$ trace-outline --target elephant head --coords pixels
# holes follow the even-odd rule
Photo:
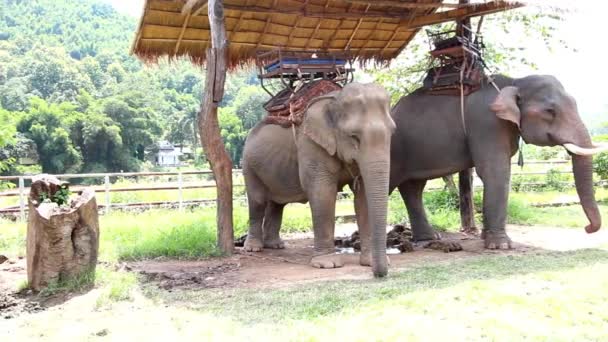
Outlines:
[[[594,145],[587,130],[579,115],[575,99],[567,93],[561,83],[553,76],[540,76],[536,75],[514,80],[512,86],[507,86],[502,89],[491,107],[499,118],[513,123],[518,129],[525,142],[541,146],[555,146],[560,145],[566,148],[573,157],[573,170],[577,192],[584,211],[590,222],[586,227],[587,233],[593,233],[599,230],[601,226],[601,216],[594,197],[593,184],[592,155],[608,148]]]
[[[347,85],[341,90],[319,98],[315,102],[322,101],[319,105],[310,106],[303,124],[303,133],[326,150],[329,155],[334,156],[347,165],[357,164],[365,189],[367,200],[369,223],[372,234],[372,267],[374,275],[378,277],[386,276],[388,269],[386,254],[386,224],[390,163],[390,142],[395,125],[390,115],[390,96],[380,85],[352,83]]]

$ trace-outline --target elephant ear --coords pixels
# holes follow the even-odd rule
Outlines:
[[[306,116],[303,122],[303,133],[316,143],[322,147],[332,156],[336,154],[337,146],[336,137],[331,108],[335,106],[336,101],[335,96],[329,95],[321,97],[315,99],[309,106],[306,113]]]
[[[520,110],[518,106],[517,101],[519,89],[516,87],[511,86],[507,86],[501,90],[499,94],[495,100],[490,107],[492,111],[494,111],[498,118],[511,122],[517,125],[518,129],[520,128],[521,114]]]

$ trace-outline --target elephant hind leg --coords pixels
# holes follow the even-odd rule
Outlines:
[[[423,204],[422,196],[426,181],[409,181],[401,185],[399,188],[400,193],[406,204],[412,227],[413,241],[429,241],[422,245],[426,248],[441,250],[445,252],[453,252],[463,250],[459,242],[455,241],[441,240],[441,236],[432,227],[428,221]]]
[[[410,181],[407,181],[399,185],[398,189],[406,205],[412,228],[413,238],[414,241],[423,241],[440,239],[440,235],[435,231],[428,221],[425,211],[422,198],[424,188],[426,184],[426,180],[414,180]]]
[[[264,248],[277,249],[283,249],[285,245],[280,236],[280,231],[282,220],[283,210],[286,204],[279,204],[270,200],[267,204],[265,211],[263,227],[263,242]]]
[[[262,250],[264,246],[263,241],[263,225],[265,213],[268,202],[265,195],[265,187],[257,177],[249,173],[245,173],[245,178],[247,193],[249,216],[249,228],[246,240],[244,246],[245,251],[254,252],[258,252]]]

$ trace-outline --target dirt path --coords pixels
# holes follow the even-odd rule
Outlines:
[[[168,291],[175,291],[183,289],[199,290],[213,288],[269,288],[284,287],[321,281],[357,279],[368,279],[372,277],[370,268],[359,266],[358,261],[358,254],[344,254],[345,266],[338,269],[316,269],[307,265],[312,255],[312,237],[309,233],[286,236],[286,248],[282,250],[266,250],[261,253],[248,253],[239,248],[233,257],[194,261],[154,260],[137,262],[121,265],[125,269],[141,274],[143,278],[152,284]],[[559,251],[603,247],[608,246],[608,231],[604,230],[589,236],[581,229],[570,229],[534,226],[535,227],[511,226],[507,228],[514,242],[514,249],[507,251],[491,251],[483,249],[483,242],[478,238],[456,233],[446,233],[443,238],[457,241],[463,246],[463,251],[448,253],[424,248],[420,245],[415,246],[414,252],[390,255],[392,272],[427,264],[433,264],[492,254],[517,255],[553,250]],[[13,294],[26,279],[25,259],[7,260],[0,267],[0,318],[12,318],[23,312],[35,312],[46,306],[62,305],[64,298],[58,302],[53,300],[41,303]],[[336,236],[346,236],[351,234],[356,226],[352,224],[345,224],[337,227]],[[82,296],[77,296],[67,301],[71,302],[80,297],[91,297],[95,290]]]
[[[203,261],[145,261],[128,264],[128,268],[145,275],[149,280],[157,282],[160,287],[169,290],[180,288],[196,289],[201,288],[234,287],[252,288],[279,287],[328,280],[365,279],[371,278],[370,268],[358,265],[358,254],[344,254],[345,266],[337,269],[316,269],[307,265],[312,255],[312,239],[310,234],[296,234],[286,237],[286,248],[282,250],[265,250],[260,253],[248,253],[239,248],[233,257]],[[608,232],[602,231],[593,235],[588,235],[582,230],[545,227],[508,226],[508,230],[514,242],[514,249],[507,251],[490,251],[483,248],[483,242],[478,238],[458,233],[445,233],[443,238],[457,241],[463,246],[463,251],[448,253],[424,248],[420,245],[415,246],[414,252],[390,255],[392,272],[424,264],[445,262],[482,255],[502,254],[509,255],[518,255],[545,250],[568,250],[597,247],[608,244]],[[354,229],[354,225],[341,225],[336,236],[349,235]]]

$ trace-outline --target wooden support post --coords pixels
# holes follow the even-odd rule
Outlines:
[[[25,201],[24,192],[25,190],[24,179],[23,177],[19,177],[19,196],[20,216],[20,220],[21,222],[25,221]]]
[[[179,211],[182,212],[183,210],[183,177],[182,172],[179,172],[178,175],[178,201]]]
[[[217,113],[219,104],[223,97],[227,65],[227,43],[224,19],[224,9],[223,0],[209,0],[208,5],[208,14],[210,25],[212,47],[206,51],[206,84],[201,107],[198,117],[199,129],[202,145],[213,172],[217,186],[217,229],[219,250],[226,255],[232,254],[234,247],[233,224],[233,197],[232,162],[226,150],[221,137]]]
[[[475,223],[475,213],[473,199],[473,184],[472,169],[466,169],[459,173],[460,210],[461,218],[461,232],[469,234],[477,234],[478,232]]]
[[[106,207],[105,210],[105,214],[109,214],[110,212],[111,203],[110,188],[110,182],[109,175],[105,175],[104,177],[105,193],[105,203]]]

